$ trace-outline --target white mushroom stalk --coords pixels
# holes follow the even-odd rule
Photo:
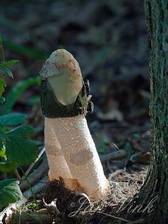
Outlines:
[[[69,52],[63,49],[55,50],[46,61],[41,71],[42,83],[41,100],[42,110],[45,117],[45,146],[49,167],[49,179],[51,180],[63,178],[65,184],[69,189],[80,192],[84,192],[88,195],[90,199],[96,200],[103,199],[107,196],[109,188],[109,183],[105,176],[94,142],[91,135],[85,118],[90,102],[90,96],[87,96],[87,87],[83,80],[78,62],[75,59]]]

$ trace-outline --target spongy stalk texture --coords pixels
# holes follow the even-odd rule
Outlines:
[[[60,118],[45,118],[45,131],[46,143],[45,145],[49,164],[50,170],[50,179],[57,179],[61,176],[63,179],[72,178],[72,182],[77,181],[76,186],[77,190],[83,191],[88,194],[90,198],[94,198],[99,199],[103,198],[107,192],[108,188],[108,182],[104,174],[103,169],[95,145],[88,128],[87,122],[84,115],[79,115],[74,117]],[[75,187],[73,184],[73,191]],[[80,190],[79,186],[82,188]]]

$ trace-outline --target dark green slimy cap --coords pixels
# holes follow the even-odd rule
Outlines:
[[[88,88],[87,83],[89,82],[84,82],[84,84],[75,102],[71,104],[67,105],[64,105],[59,102],[55,96],[50,85],[49,84],[47,80],[42,80],[41,87],[41,105],[42,111],[44,116],[49,118],[68,117],[76,116],[80,114],[84,114],[85,116],[88,112],[92,112],[93,110],[93,104],[90,98],[90,95],[88,95]]]
[[[83,81],[83,80],[78,62],[76,60],[70,53],[63,49],[61,49],[52,53],[45,63],[40,73],[42,78],[41,87],[41,105],[42,111],[45,117],[53,118],[64,117],[69,117],[76,116],[80,114],[84,114],[85,115],[93,110],[93,104],[91,101],[91,97],[89,94],[89,85],[88,81]]]

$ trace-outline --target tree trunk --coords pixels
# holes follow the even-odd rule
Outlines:
[[[139,202],[143,207],[144,209],[141,215],[145,214],[148,216],[144,223],[160,224],[168,224],[168,0],[146,0],[145,3],[146,17],[149,33],[149,51],[150,49],[149,68],[150,80],[151,96],[150,111],[152,127],[152,146],[153,160],[145,183],[140,192],[138,196]]]

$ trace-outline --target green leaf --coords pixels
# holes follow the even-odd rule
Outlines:
[[[130,159],[131,155],[134,154],[135,151],[134,150],[132,144],[128,141],[123,145],[123,149],[126,151],[127,155],[127,159]]]
[[[1,67],[5,67],[12,68],[15,64],[19,63],[19,60],[12,59],[12,60],[5,61],[1,63],[0,62],[0,67],[3,66]]]
[[[0,70],[2,74],[13,78],[13,74],[11,70],[12,67],[20,61],[18,60],[9,60],[7,61],[1,62],[0,65]]]
[[[45,52],[42,50],[38,48],[32,48],[19,44],[16,43],[12,41],[8,41],[6,40],[5,39],[4,44],[8,49],[12,50],[12,51],[17,53],[28,57],[28,58],[35,59],[45,59],[47,56],[46,52]]]
[[[16,168],[17,167],[15,162],[5,161],[4,162],[0,162],[0,171],[6,173],[14,171]]]
[[[100,134],[99,132],[95,133],[94,138],[94,140],[95,140],[98,152],[98,153],[103,154],[104,154],[108,153],[110,146],[110,141],[107,136],[107,135],[104,134],[100,132]]]
[[[3,146],[4,145],[1,145],[0,152],[0,158],[3,159],[1,158],[6,159],[6,152]]]
[[[1,96],[0,97],[0,104],[6,103],[5,102],[5,98]]]
[[[27,105],[34,106],[34,105],[38,105],[39,104],[40,106],[40,97],[36,95],[37,96],[33,96],[27,100]]]
[[[5,88],[5,81],[2,79],[0,79],[0,95],[1,97],[4,92]]]
[[[9,161],[12,161],[17,163],[17,165],[27,165],[34,161],[37,155],[38,148],[36,144],[33,141],[29,140],[26,139],[19,136],[11,136],[7,135],[7,138],[5,146],[6,150],[6,155]]]
[[[17,100],[19,99],[27,89],[33,86],[39,86],[40,84],[40,77],[33,77],[35,78],[30,78],[26,80],[23,80],[19,82],[11,89],[9,93],[6,97],[6,102],[2,108],[1,111],[1,113],[7,113],[11,112],[12,109]]]
[[[9,114],[1,115],[0,118],[0,125],[3,126],[13,126],[17,125],[22,124],[24,123],[26,119],[26,115],[21,113],[7,113]]]
[[[0,128],[0,143],[1,143],[5,140],[3,139],[6,139],[6,135],[5,131],[1,125]],[[0,145],[1,148],[1,144]]]
[[[1,180],[0,183],[0,209],[1,209],[7,206],[11,203],[13,203],[17,201],[22,199],[23,197],[22,193],[19,187],[18,182],[14,179],[8,179],[6,180]]]
[[[0,64],[0,74],[13,78],[13,74],[11,70],[12,69],[10,69],[7,67],[5,67]]]
[[[33,128],[29,125],[23,125],[16,127],[17,128],[11,130],[11,131],[8,132],[8,136],[12,137],[16,137],[14,136],[19,137],[26,138],[30,137],[33,133],[34,132]]]

